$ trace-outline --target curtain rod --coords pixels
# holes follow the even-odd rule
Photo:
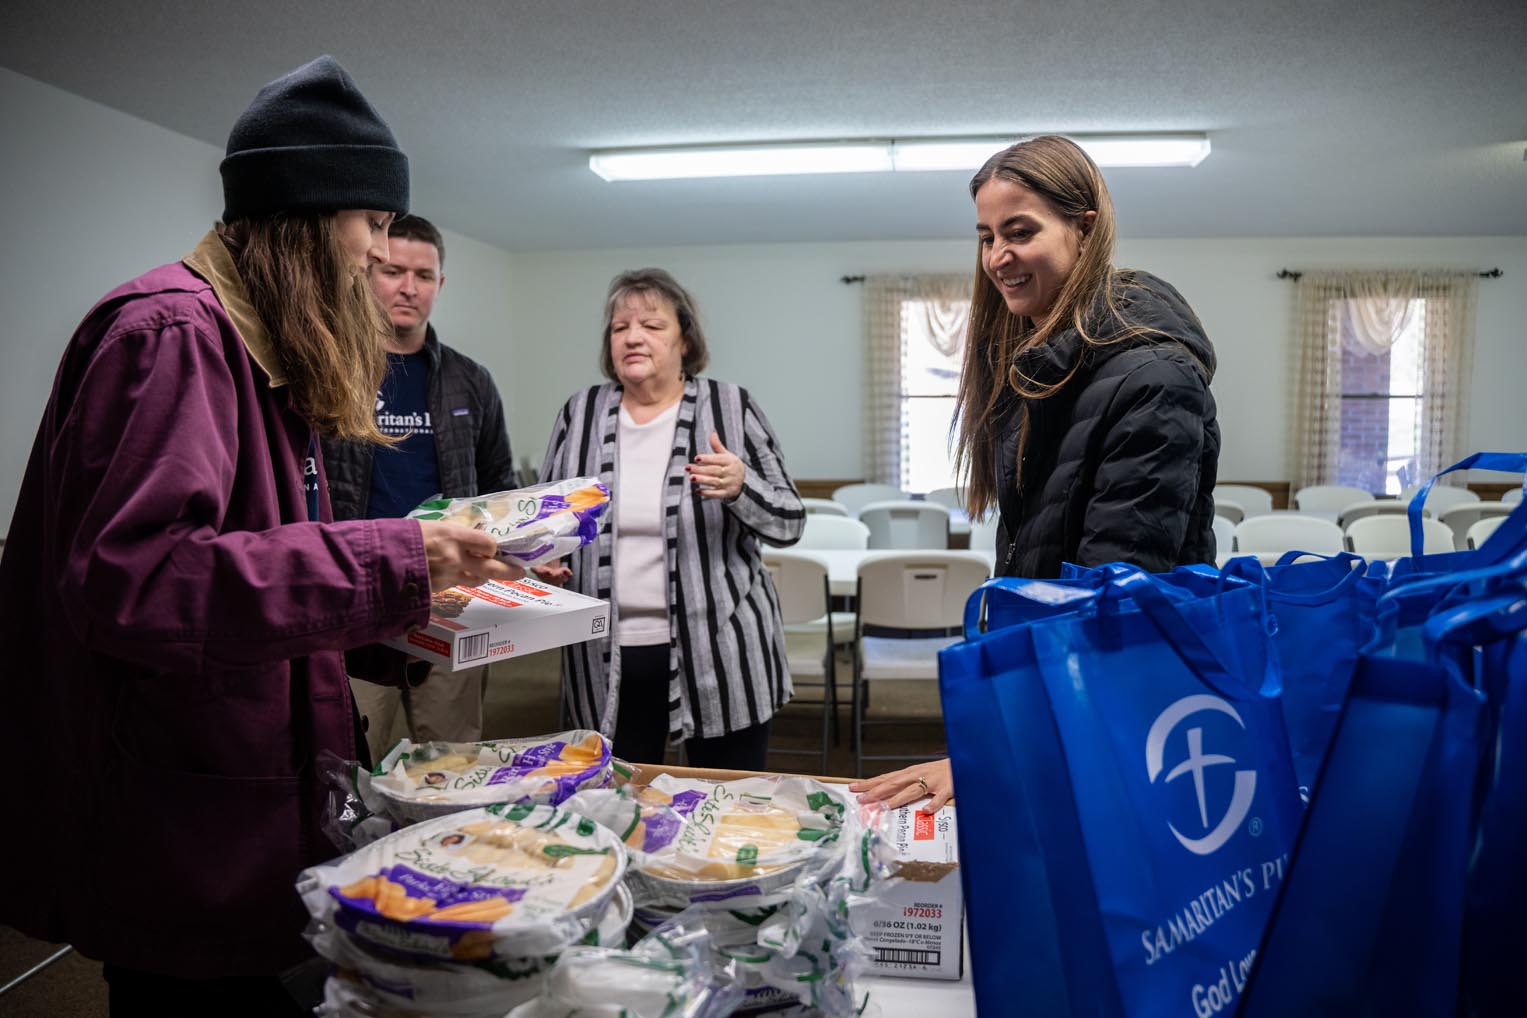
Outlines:
[[[861,275],[845,275],[839,278],[842,284],[848,285],[865,282],[867,276]]]
[[[1281,269],[1276,274],[1276,278],[1281,279],[1291,279],[1297,282],[1301,278],[1304,273],[1300,271]],[[1503,271],[1497,267],[1489,270],[1481,271],[1475,274],[1482,278],[1499,278],[1504,275]]]

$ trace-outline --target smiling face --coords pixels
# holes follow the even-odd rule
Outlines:
[[[616,306],[611,318],[609,340],[611,357],[618,382],[629,388],[643,388],[665,392],[682,385],[682,369],[685,345],[675,309],[667,298],[649,291],[638,291],[629,294]]]
[[[1077,263],[1083,240],[1097,214],[1090,210],[1075,220],[1062,215],[1052,203],[1025,185],[1006,177],[994,175],[976,191],[977,230],[983,270],[1012,314],[1036,320],[1046,315]]]

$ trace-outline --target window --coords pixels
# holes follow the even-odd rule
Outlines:
[[[1362,310],[1356,301],[1347,301],[1342,311],[1340,419],[1340,448],[1336,483],[1359,487],[1376,494],[1399,495],[1403,488],[1424,482],[1421,469],[1421,411],[1425,394],[1425,299],[1408,301],[1394,343],[1388,349],[1373,351],[1358,340]]]
[[[903,302],[902,312],[900,412],[902,436],[898,485],[905,491],[918,494],[954,485],[951,445],[951,430],[962,363],[964,333],[970,301],[945,302],[911,299]]]
[[[1472,312],[1478,277],[1466,271],[1307,272],[1297,281],[1296,339],[1299,359],[1290,426],[1291,478],[1296,487],[1331,483],[1350,484],[1378,494],[1399,494],[1404,487],[1421,483],[1458,457],[1461,439],[1460,410],[1467,402],[1468,353],[1472,343]]]
[[[893,484],[905,492],[918,494],[953,485],[951,431],[969,309],[970,277],[952,276],[871,276],[866,282],[866,334],[867,348],[865,477],[873,482]]]

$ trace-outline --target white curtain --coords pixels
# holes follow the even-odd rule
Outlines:
[[[925,335],[940,354],[957,358],[963,347],[972,282],[971,275],[930,274],[926,275],[871,275],[865,281],[866,364],[864,468],[866,481],[902,486],[904,427],[902,411],[903,382],[902,375],[903,352],[909,335]]]
[[[1418,308],[1424,308],[1424,344],[1418,456],[1419,474],[1429,476],[1461,456],[1460,414],[1467,401],[1468,372],[1473,340],[1473,312],[1478,282],[1476,273],[1451,270],[1306,272],[1295,284],[1296,371],[1290,441],[1293,488],[1337,482],[1340,463],[1343,343],[1370,355],[1386,354],[1407,330]]]

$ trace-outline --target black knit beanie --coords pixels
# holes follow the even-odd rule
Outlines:
[[[406,213],[409,194],[408,162],[388,127],[334,57],[325,55],[265,85],[231,129],[226,156],[220,166],[225,198],[224,220],[291,210],[330,211],[357,209]]]

